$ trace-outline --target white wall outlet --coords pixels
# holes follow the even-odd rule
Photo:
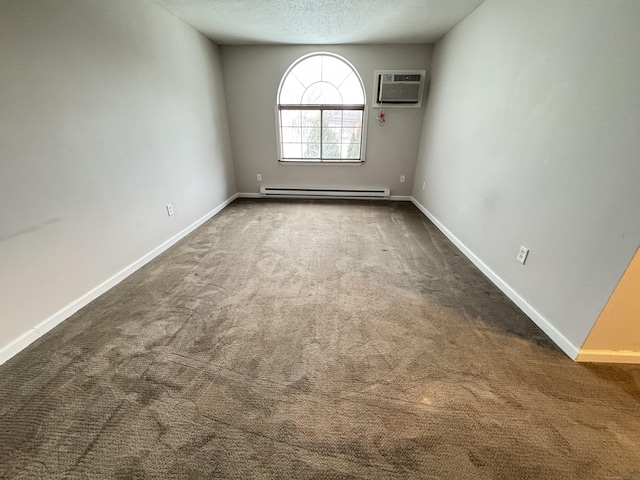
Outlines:
[[[424,191],[426,187],[426,182],[427,181],[423,182],[422,189]]]
[[[256,176],[257,180],[257,181],[261,182],[262,180],[262,175],[258,173]]]
[[[520,263],[525,264],[529,251],[529,249],[523,246],[521,246],[517,256],[517,259]]]
[[[405,175],[401,175],[400,178],[400,183],[404,183],[405,181]]]
[[[168,215],[168,216],[172,216],[174,214],[174,210],[172,204],[167,204],[166,207]]]

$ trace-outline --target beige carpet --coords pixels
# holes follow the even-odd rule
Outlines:
[[[0,478],[59,479],[225,478],[240,479],[640,479],[640,368],[632,366],[587,366],[573,363],[528,319],[469,263],[412,204],[387,202],[238,200],[200,229],[0,367]]]

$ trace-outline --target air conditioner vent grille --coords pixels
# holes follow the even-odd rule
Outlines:
[[[415,103],[419,102],[420,84],[391,83],[389,84],[384,84],[384,89],[383,96],[380,98],[386,103]]]

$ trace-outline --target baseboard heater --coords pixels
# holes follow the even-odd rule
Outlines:
[[[389,198],[390,193],[390,189],[380,188],[347,188],[325,187],[263,187],[259,188],[261,196],[268,197],[291,197],[314,198],[371,198],[382,199]]]

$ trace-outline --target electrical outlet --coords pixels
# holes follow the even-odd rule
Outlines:
[[[517,256],[517,260],[524,265],[526,261],[529,251],[529,249],[523,246],[521,246]]]
[[[166,207],[168,215],[168,216],[172,216],[174,214],[174,210],[172,204],[167,204]]]
[[[261,174],[257,174],[256,177],[257,177],[257,181],[261,182],[262,180],[262,176]]]
[[[424,191],[426,187],[426,182],[427,181],[423,182],[422,189]]]
[[[400,178],[400,183],[404,183],[405,181],[405,175],[401,175]]]

